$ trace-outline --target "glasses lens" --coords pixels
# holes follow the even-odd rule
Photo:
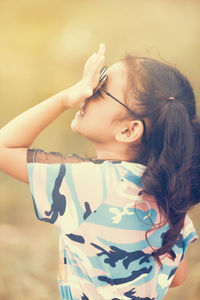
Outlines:
[[[108,77],[108,76],[109,75],[105,74],[102,76],[101,77],[99,81],[98,85],[94,91],[93,90],[93,94],[97,93],[100,88],[103,87],[103,86],[105,83]]]
[[[101,80],[107,68],[107,66],[105,66],[101,69],[100,74],[100,78],[99,79]]]

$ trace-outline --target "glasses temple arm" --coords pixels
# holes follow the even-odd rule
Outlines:
[[[102,90],[103,90],[103,92],[109,96],[123,106],[131,113],[135,116],[135,117],[140,119],[143,125],[143,132],[142,139],[142,143],[145,144],[147,143],[146,134],[146,125],[143,119],[140,118],[136,113],[123,103],[113,96],[102,87],[99,88]]]

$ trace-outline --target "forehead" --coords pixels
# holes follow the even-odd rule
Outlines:
[[[116,97],[119,97],[119,99],[123,100],[124,97],[123,97],[126,85],[126,70],[125,65],[121,62],[117,62],[109,67],[106,73],[108,74],[108,78],[106,82],[106,89],[108,89],[108,91]]]

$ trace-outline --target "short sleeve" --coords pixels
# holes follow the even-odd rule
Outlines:
[[[102,174],[102,167],[88,159],[85,160],[75,155],[64,157],[61,153],[53,152],[48,153],[42,150],[34,149],[29,149],[27,155],[27,166],[28,170],[29,184],[32,196],[35,212],[38,219],[56,225],[60,228],[64,228],[70,232],[76,229],[92,211],[94,211],[98,205],[100,205],[103,199],[103,191],[102,187],[103,183]]]
[[[181,260],[183,260],[183,259],[185,255],[186,250],[189,244],[192,243],[197,240],[198,236],[193,224],[192,220],[191,219],[188,215],[186,215],[183,228],[181,234],[182,232],[183,240],[183,252]]]
[[[84,159],[74,154],[66,157],[62,154],[58,152],[45,152],[44,150],[38,149],[28,149],[27,154],[27,163],[42,163],[47,164],[66,163],[79,163],[85,161],[91,161],[88,159]]]
[[[36,215],[39,220],[47,222],[53,224],[57,224],[58,218],[64,214],[66,207],[66,198],[60,190],[62,182],[66,172],[66,170],[63,164],[65,162],[65,158],[62,154],[53,152],[47,153],[42,150],[38,149],[29,149],[27,153],[27,163],[29,182],[31,192],[35,211]]]

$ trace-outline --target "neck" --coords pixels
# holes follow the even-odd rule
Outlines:
[[[97,159],[105,160],[122,161],[132,161],[130,162],[136,161],[139,155],[139,153],[135,151],[118,151],[103,149],[96,148]]]

